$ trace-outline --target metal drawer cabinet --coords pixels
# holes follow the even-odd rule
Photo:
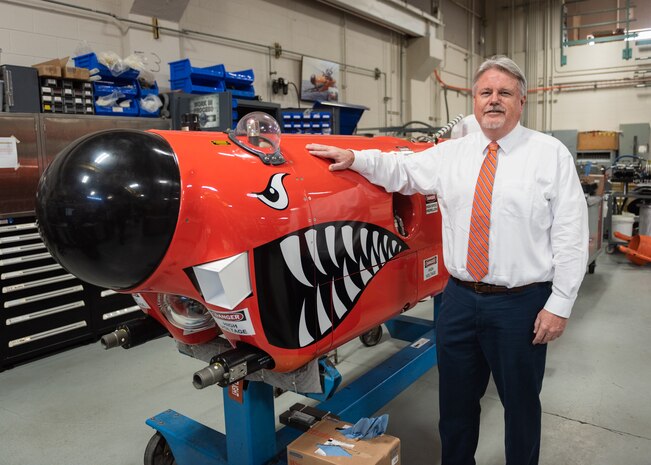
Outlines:
[[[34,217],[23,217],[5,221],[0,226],[0,368],[55,350],[84,339],[92,339],[91,315],[85,294],[85,284],[70,274],[54,261],[38,235]]]

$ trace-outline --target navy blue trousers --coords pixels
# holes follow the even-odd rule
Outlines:
[[[551,284],[543,283],[512,294],[479,294],[454,282],[451,278],[442,296],[442,303],[437,324],[437,348],[440,389],[440,420],[439,425],[442,447],[442,465],[475,465],[474,457],[479,437],[480,415],[480,401],[486,390],[491,372],[504,408],[506,465],[538,465],[541,430],[541,405],[539,400],[545,367],[546,345],[533,345],[533,326],[538,313],[544,306],[551,292]]]

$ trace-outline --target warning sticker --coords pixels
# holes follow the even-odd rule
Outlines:
[[[213,318],[222,331],[244,336],[255,335],[255,332],[250,317],[248,309],[242,309],[237,311],[227,312],[220,312],[212,310],[209,310]]]
[[[438,212],[438,203],[437,196],[434,194],[429,194],[431,195],[426,195],[425,198],[426,214],[432,214]]]
[[[423,261],[424,271],[424,280],[427,280],[433,277],[438,275],[438,256],[434,256],[426,259]]]

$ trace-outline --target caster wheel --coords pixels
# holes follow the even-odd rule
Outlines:
[[[380,341],[382,337],[383,333],[382,326],[378,326],[374,328],[361,335],[359,338],[363,345],[370,347],[377,345]]]
[[[608,245],[605,250],[607,254],[613,254],[615,252],[616,248],[616,246],[614,245]]]
[[[596,264],[597,263],[593,262],[588,265],[588,273],[590,274],[594,274],[596,266]]]
[[[144,465],[177,465],[171,450],[165,438],[158,432],[156,432],[149,441],[146,447],[144,457]]]

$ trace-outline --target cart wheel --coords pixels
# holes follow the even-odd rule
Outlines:
[[[382,337],[383,333],[382,326],[378,326],[374,328],[361,335],[359,338],[363,345],[370,347],[377,345],[380,341]]]
[[[146,447],[144,455],[144,465],[177,465],[171,450],[165,438],[158,432],[156,432],[149,441]]]
[[[613,254],[615,252],[616,248],[616,246],[614,245],[608,245],[606,248],[606,253],[609,254]]]
[[[597,263],[593,262],[588,265],[588,273],[590,274],[594,274],[596,266],[596,264]]]

